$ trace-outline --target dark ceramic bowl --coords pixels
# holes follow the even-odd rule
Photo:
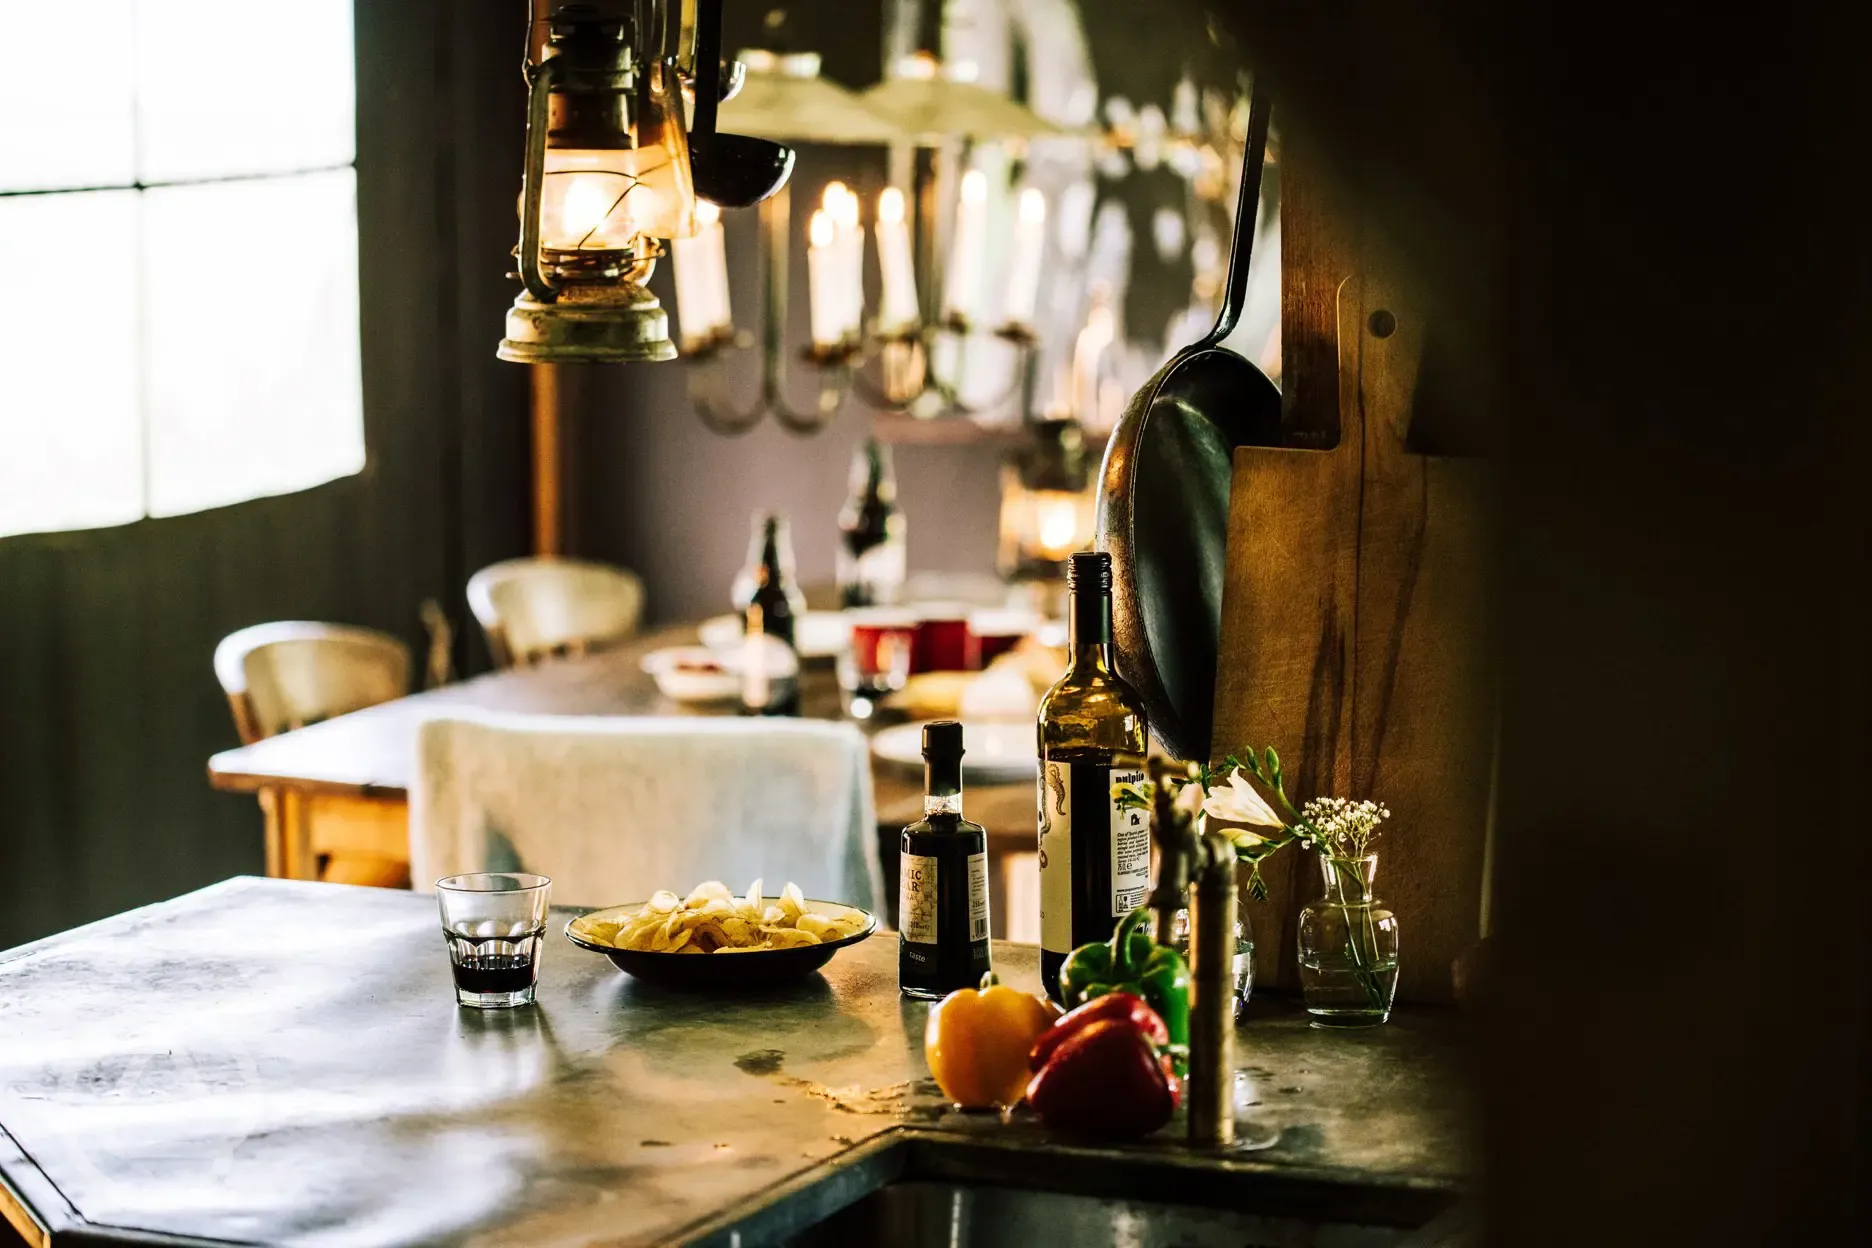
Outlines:
[[[766,988],[799,980],[821,969],[841,949],[866,939],[877,929],[877,917],[856,907],[808,899],[806,909],[831,917],[856,912],[864,918],[864,925],[853,935],[815,945],[739,953],[683,954],[620,949],[587,938],[574,929],[585,919],[613,922],[638,913],[646,903],[634,902],[594,911],[569,921],[564,934],[574,946],[607,956],[616,967],[645,982],[681,989],[733,991]]]

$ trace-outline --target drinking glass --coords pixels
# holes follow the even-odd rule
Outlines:
[[[450,955],[458,1004],[480,1008],[506,1008],[534,1002],[551,879],[540,875],[521,873],[469,873],[443,877],[436,884],[441,920]]]
[[[917,673],[936,671],[969,671],[969,607],[962,603],[925,603],[918,606],[911,671]]]
[[[883,698],[904,687],[910,672],[918,621],[910,612],[886,610],[853,610],[846,613],[851,625],[850,644],[840,653],[837,664],[844,712],[853,719],[870,719]]]

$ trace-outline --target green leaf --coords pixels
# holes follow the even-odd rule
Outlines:
[[[1252,867],[1249,883],[1249,892],[1251,897],[1256,900],[1266,900],[1268,895],[1267,887],[1260,873],[1258,862]]]

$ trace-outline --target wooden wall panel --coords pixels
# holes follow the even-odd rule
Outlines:
[[[1384,800],[1394,813],[1380,846],[1379,893],[1398,911],[1403,931],[1402,999],[1449,1000],[1451,961],[1476,938],[1495,704],[1496,641],[1490,615],[1489,473],[1482,463],[1414,454],[1407,448],[1426,325],[1349,216],[1323,196],[1321,214],[1288,222],[1310,240],[1293,249],[1298,261],[1321,269],[1309,281],[1334,280],[1330,356],[1316,348],[1321,325],[1304,326],[1305,359],[1335,361],[1337,386],[1316,378],[1303,393],[1338,395],[1337,444],[1329,450],[1246,448],[1237,451],[1215,729],[1218,752],[1272,743],[1283,755],[1291,797],[1331,795]],[[1258,982],[1296,989],[1294,933],[1298,910],[1320,892],[1312,856],[1289,850],[1263,871],[1271,896],[1246,908],[1255,929]],[[1318,431],[1330,423],[1317,412],[1302,413],[1301,426]],[[1317,320],[1322,305],[1307,299],[1289,309]]]

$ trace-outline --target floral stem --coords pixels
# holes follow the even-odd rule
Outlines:
[[[1347,868],[1356,868],[1357,864],[1341,859],[1336,860],[1328,855],[1337,900],[1346,921],[1346,946],[1354,966],[1354,972],[1367,997],[1369,1006],[1375,1011],[1383,1011],[1383,1001],[1370,954],[1375,952],[1375,930],[1372,924],[1369,899],[1361,885],[1359,902],[1349,902],[1346,897]],[[1361,912],[1361,925],[1365,930],[1367,947],[1362,949],[1350,910],[1356,906]]]

